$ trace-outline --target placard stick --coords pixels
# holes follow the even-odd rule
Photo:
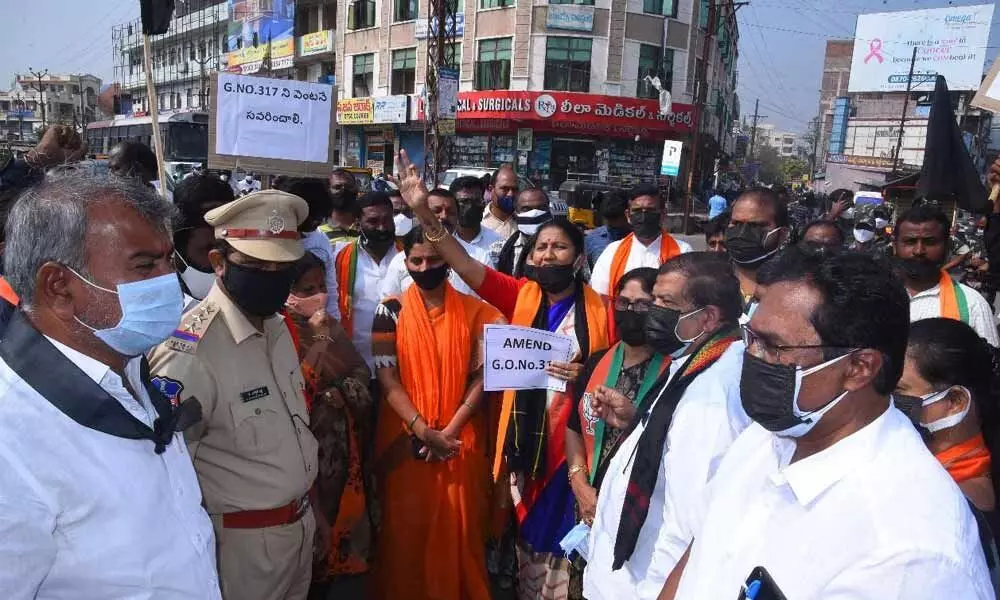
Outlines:
[[[989,198],[990,202],[995,204],[998,198],[1000,198],[1000,184],[995,184],[992,188]]]
[[[143,34],[144,50],[144,64],[147,87],[147,94],[149,101],[149,108],[152,120],[152,134],[157,163],[160,195],[167,199],[167,187],[164,168],[162,140],[161,140],[158,117],[158,105],[152,69],[152,62],[149,35]]]

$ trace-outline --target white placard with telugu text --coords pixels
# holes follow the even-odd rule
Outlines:
[[[331,108],[334,97],[333,86],[326,84],[221,73],[218,77],[216,100],[216,154],[325,163],[328,162]]]

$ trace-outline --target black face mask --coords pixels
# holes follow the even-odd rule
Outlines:
[[[295,270],[291,266],[278,271],[266,271],[239,265],[227,260],[222,282],[227,293],[240,308],[251,315],[258,317],[269,317],[280,310],[288,297],[295,279]]]
[[[615,310],[614,314],[615,324],[620,337],[623,342],[630,346],[644,346],[647,342],[647,337],[646,330],[648,313],[644,313],[626,310]]]
[[[367,246],[381,246],[386,245],[392,241],[394,237],[394,232],[392,231],[379,229],[363,229],[361,230],[362,242]]]
[[[634,212],[630,213],[630,220],[633,231],[637,237],[646,238],[654,238],[660,235],[661,231],[661,213],[657,211],[655,212]]]
[[[940,276],[941,265],[933,261],[922,258],[906,258],[894,257],[893,261],[896,269],[899,274],[906,279],[913,281],[918,281],[923,282],[935,280]]]
[[[481,222],[483,217],[484,206],[481,201],[467,201],[458,203],[459,210],[458,221],[459,225],[464,228],[473,228]]]
[[[725,242],[728,253],[734,262],[742,266],[759,266],[763,260],[773,255],[775,251],[766,249],[765,244],[769,232],[762,226],[750,224],[739,224],[725,230]]]
[[[646,338],[653,350],[662,354],[668,355],[682,348],[684,344],[676,335],[675,330],[681,315],[680,311],[659,306],[652,305],[646,318]]]
[[[547,265],[539,267],[532,265],[525,265],[524,269],[524,273],[527,278],[537,283],[545,292],[553,294],[559,293],[565,291],[575,280],[576,270],[573,265]]]
[[[432,290],[438,288],[445,280],[448,276],[448,265],[442,263],[442,265],[422,271],[408,271],[414,283],[424,290]]]

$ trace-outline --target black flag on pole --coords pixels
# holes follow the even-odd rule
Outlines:
[[[143,34],[148,35],[158,35],[165,34],[168,30],[174,9],[174,0],[140,0],[142,28]]]
[[[964,141],[951,102],[949,91],[944,77],[938,75],[928,121],[924,158],[917,188],[917,197],[939,201],[953,199],[960,208],[979,213],[988,212],[989,204],[987,194]]]

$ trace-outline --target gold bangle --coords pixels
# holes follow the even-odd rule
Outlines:
[[[424,236],[427,241],[431,243],[437,243],[441,241],[446,238],[450,234],[448,230],[439,224],[438,226],[440,229],[440,234],[434,235],[432,231],[429,228],[424,230]]]
[[[578,464],[569,467],[568,473],[567,477],[569,482],[571,483],[575,474],[582,472],[586,472],[587,468],[585,465]]]
[[[417,421],[421,418],[421,416],[418,411],[410,421],[407,426],[407,429],[412,432],[413,431],[413,427]]]

